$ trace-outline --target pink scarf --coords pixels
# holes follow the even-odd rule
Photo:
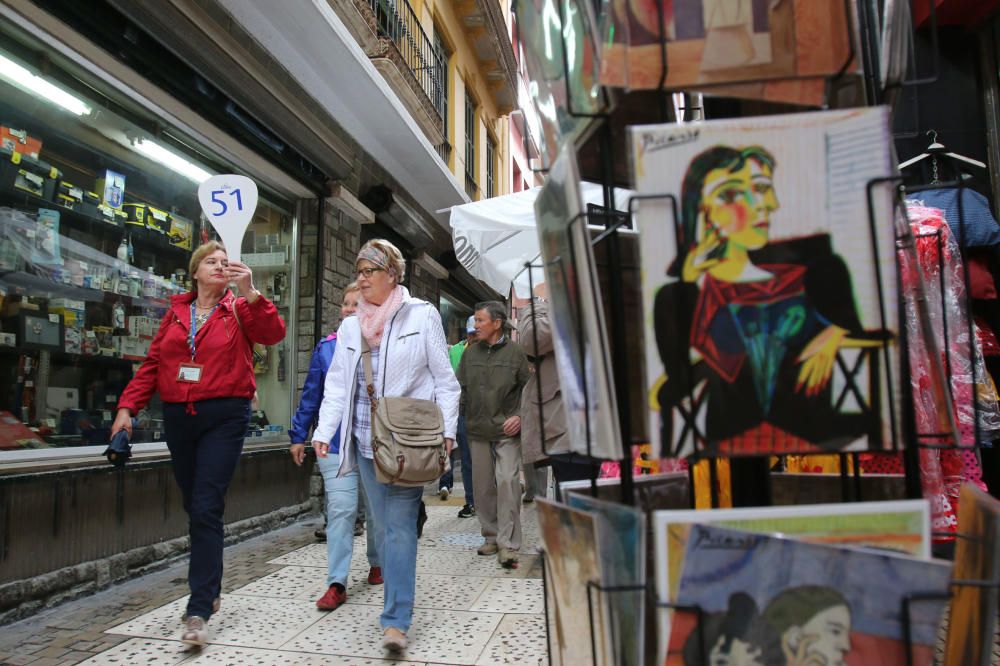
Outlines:
[[[380,305],[368,303],[362,295],[359,299],[357,310],[357,315],[359,319],[362,334],[372,350],[380,345],[385,325],[403,304],[404,290],[403,286],[397,285],[386,300]]]

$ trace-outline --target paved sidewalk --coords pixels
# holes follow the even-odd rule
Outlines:
[[[0,664],[43,666],[61,664],[336,664],[538,664],[546,660],[541,572],[537,553],[538,531],[534,505],[523,506],[524,546],[519,570],[500,569],[495,558],[478,556],[474,550],[481,542],[477,518],[458,519],[459,497],[443,502],[431,495],[425,497],[429,515],[418,549],[416,607],[407,650],[398,661],[385,661],[378,622],[382,601],[381,586],[368,586],[363,536],[356,538],[346,605],[328,614],[315,609],[315,601],[325,590],[326,545],[314,542],[313,531],[322,524],[317,518],[226,548],[222,609],[209,623],[213,640],[203,651],[189,651],[180,641],[180,619],[186,600],[186,562],[0,629]]]

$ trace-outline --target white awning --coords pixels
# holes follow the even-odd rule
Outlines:
[[[474,276],[502,295],[508,294],[513,283],[519,296],[524,297],[530,293],[529,278],[524,264],[540,265],[539,242],[536,229],[534,203],[541,188],[537,187],[524,191],[452,207],[450,213],[453,243],[458,261]],[[583,182],[581,188],[585,204],[603,205],[603,188],[595,183]],[[615,189],[615,206],[618,211],[627,212],[631,191]],[[545,282],[541,270],[537,269],[532,273],[531,284]]]
[[[302,85],[319,104],[423,209],[431,214],[440,209],[469,201],[463,186],[448,169],[406,108],[366,55],[327,0],[311,0],[292,2],[276,2],[272,0],[219,0],[221,5]]]

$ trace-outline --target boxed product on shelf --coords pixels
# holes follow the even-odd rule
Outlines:
[[[84,355],[95,356],[99,354],[99,345],[96,334],[93,330],[84,330],[82,342],[82,352]]]
[[[121,209],[124,202],[125,190],[125,175],[110,170],[105,170],[104,175],[96,181],[95,189],[101,196],[101,203],[105,206],[114,210]]]
[[[130,202],[122,204],[121,209],[127,216],[125,220],[125,225],[146,228],[146,208],[144,204]]]
[[[171,227],[171,215],[167,212],[149,205],[146,205],[146,216],[145,220],[147,228],[163,235],[167,234]]]
[[[8,149],[0,148],[0,161],[3,165],[0,174],[0,184],[7,187],[11,187],[51,201],[55,199],[56,184],[61,175],[58,169],[43,161]]]
[[[194,225],[192,221],[188,219],[171,213],[170,222],[169,241],[173,246],[188,250],[192,249],[194,230]]]
[[[7,272],[12,272],[19,271],[22,266],[23,259],[14,242],[6,237],[0,240],[0,271]]]
[[[114,209],[102,203],[96,206],[94,216],[102,220],[110,225],[113,225],[119,228],[123,228],[128,218],[128,214],[119,209]]]
[[[63,316],[64,325],[68,328],[72,328],[81,329],[85,328],[85,301],[66,298],[54,298],[49,301],[49,312]]]
[[[16,346],[16,333],[0,332],[0,346],[12,347]]]
[[[21,312],[18,317],[19,346],[27,348],[52,351],[61,351],[64,344],[63,319],[60,314],[51,313],[46,314]]]
[[[132,335],[126,336],[114,336],[113,348],[122,358],[134,360],[142,360],[147,356],[150,348],[151,340]]]
[[[96,218],[101,217],[99,210],[100,203],[100,199],[96,193],[85,191],[84,190],[82,202],[80,203],[78,208],[79,212],[89,217]]]
[[[129,316],[127,328],[131,335],[146,338],[153,338],[158,330],[159,322],[154,318],[143,316]]]
[[[84,190],[66,181],[60,181],[57,187],[56,202],[60,205],[73,210],[79,210],[83,202],[83,198]]]
[[[83,336],[80,328],[71,328],[67,326],[64,330],[64,351],[67,353],[78,354],[82,353],[82,346]]]
[[[0,144],[5,149],[18,152],[31,157],[37,159],[42,146],[42,141],[36,137],[29,135],[26,130],[14,128],[4,125],[0,125]]]

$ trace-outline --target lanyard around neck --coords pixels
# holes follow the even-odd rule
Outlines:
[[[197,332],[196,301],[192,301],[190,313],[189,343],[191,354],[191,360],[194,361],[196,354],[196,346],[195,337]],[[220,303],[216,303],[211,309],[206,319],[206,323],[219,304]]]

